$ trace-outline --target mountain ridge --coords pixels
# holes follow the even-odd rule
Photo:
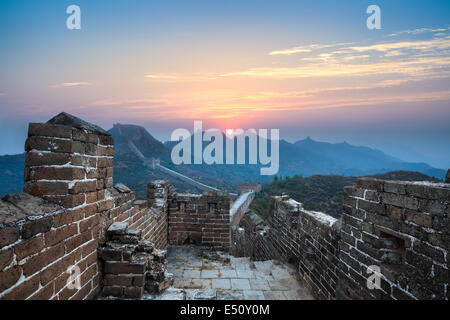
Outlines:
[[[272,182],[273,176],[260,176],[260,165],[226,165],[208,165],[204,164],[196,165],[174,165],[171,161],[171,149],[177,142],[170,141],[162,142],[153,137],[144,127],[131,124],[115,124],[108,132],[112,135],[115,141],[115,150],[114,177],[116,182],[121,182],[136,190],[141,197],[145,197],[146,185],[150,180],[159,179],[167,179],[174,180],[174,184],[180,192],[199,192],[198,188],[192,187],[168,174],[149,167],[148,163],[144,163],[143,159],[158,159],[163,165],[172,170],[176,171],[202,183],[221,189],[236,190],[238,184],[244,181],[258,181],[266,184]],[[425,163],[409,163],[386,154],[378,149],[362,146],[354,146],[346,142],[334,143],[316,141],[308,137],[293,143],[280,139],[280,169],[277,176],[291,176],[300,175],[305,177],[323,174],[329,174],[349,176],[363,176],[383,173],[399,170],[416,171],[441,179],[445,178],[446,170],[434,168]],[[22,191],[23,171],[25,154],[0,156],[0,194]],[[248,144],[246,144],[246,159],[248,159]],[[140,151],[133,150],[133,145]],[[204,145],[210,144],[204,141]]]

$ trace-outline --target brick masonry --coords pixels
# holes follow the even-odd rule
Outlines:
[[[207,245],[219,250],[229,250],[231,241],[230,226],[230,200],[229,193],[224,191],[205,191],[203,195],[183,194],[172,194],[169,199],[169,243],[178,245],[191,243]]]
[[[104,262],[103,296],[130,299],[140,299],[146,291],[150,293],[160,293],[168,287],[173,284],[173,275],[167,272],[165,267],[166,261],[166,251],[156,249],[151,241],[147,240],[142,240],[142,230],[129,228],[128,223],[124,222],[115,222],[107,229],[107,242],[98,250],[100,259]]]
[[[450,185],[443,183],[411,182],[385,181],[365,178],[360,178],[356,187],[347,187],[344,201],[340,246],[341,270],[338,290],[339,298],[362,299],[449,299],[448,285],[449,281],[448,260],[449,239]],[[369,290],[367,286],[368,266],[380,266],[381,278],[381,290]]]
[[[269,238],[269,233],[270,227],[257,215],[249,210],[241,219],[239,226],[232,226],[232,243],[231,252],[234,257],[250,257],[256,261],[263,261],[275,259],[280,259],[280,256]]]
[[[444,183],[385,181],[360,177],[356,186],[345,188],[345,192],[342,218],[338,220],[319,212],[311,212],[303,209],[301,204],[285,196],[271,198],[268,226],[252,213],[247,213],[242,219],[239,228],[233,228],[233,252],[238,255],[247,255],[256,260],[280,259],[296,264],[300,275],[319,299],[449,299],[448,285],[449,277],[448,267],[450,191],[450,185]],[[367,282],[374,283],[371,275],[379,275],[380,286],[370,290]]]
[[[243,247],[243,251],[236,254],[251,256],[254,260],[266,260],[279,259],[297,265],[299,275],[315,294],[317,298],[326,299],[332,299],[336,297],[336,290],[339,262],[338,253],[339,249],[339,221],[332,217],[322,213],[305,210],[301,203],[295,201],[288,196],[271,197],[271,199],[267,224],[250,212],[245,215],[240,224],[241,230],[237,229],[233,232],[234,246]]]
[[[136,200],[135,192],[121,184],[113,186],[113,168],[114,142],[110,134],[98,127],[68,114],[62,113],[45,123],[31,123],[25,147],[26,153],[24,193],[6,196],[0,203],[0,299],[91,299],[97,297],[108,280],[104,277],[105,261],[99,258],[97,249],[107,242],[107,229],[115,222],[126,222],[131,229],[139,230],[142,240],[152,242],[156,250],[166,248],[169,242],[186,241],[186,235],[204,244],[227,250],[230,244],[229,221],[229,196],[227,192],[213,192],[202,195],[178,195],[172,192],[168,181],[153,181],[149,183],[147,200]],[[70,275],[68,267],[79,266],[81,287],[73,290],[67,281]],[[178,212],[178,203],[187,200],[187,212]],[[136,291],[121,294],[127,297],[138,296],[138,289],[132,289]],[[160,290],[162,282],[155,282]],[[174,209],[169,219],[169,208]]]

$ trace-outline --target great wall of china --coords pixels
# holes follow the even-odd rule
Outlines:
[[[114,142],[109,133],[98,127],[63,112],[46,123],[30,123],[26,147],[24,193],[6,196],[0,202],[0,299],[96,299],[102,296],[138,299],[146,292],[159,294],[173,283],[173,276],[165,271],[165,249],[170,245],[200,245],[259,261],[276,259],[293,265],[298,275],[317,299],[430,299],[449,300],[449,256],[450,170],[445,183],[388,181],[360,178],[356,186],[346,188],[342,216],[339,220],[322,213],[305,210],[301,204],[285,196],[272,197],[268,222],[246,210],[252,198],[252,192],[232,205],[227,191],[206,191],[201,195],[173,193],[168,181],[149,181],[147,200],[137,200],[133,191],[121,184],[113,185]],[[380,288],[368,288],[367,281],[374,266],[379,268]],[[79,271],[79,285],[74,287],[68,280],[71,274],[66,271],[72,267]]]

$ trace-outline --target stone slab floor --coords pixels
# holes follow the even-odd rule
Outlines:
[[[225,253],[215,252],[198,246],[185,245],[181,246],[173,246],[169,248],[167,258],[168,262],[167,271],[174,274],[174,284],[159,296],[146,295],[143,299],[172,300],[286,300],[312,300],[313,298],[308,289],[297,280],[295,269],[288,265],[273,260],[267,261],[252,261],[248,258],[237,258]]]

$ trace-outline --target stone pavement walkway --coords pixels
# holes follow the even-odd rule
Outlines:
[[[212,251],[198,246],[186,245],[182,246],[173,246],[169,248],[167,257],[168,263],[167,270],[174,275],[174,284],[159,296],[146,295],[143,299],[174,300],[255,300],[309,300],[313,299],[308,289],[297,280],[295,269],[288,265],[273,260],[267,261],[252,261],[248,258],[236,258],[224,253]]]

